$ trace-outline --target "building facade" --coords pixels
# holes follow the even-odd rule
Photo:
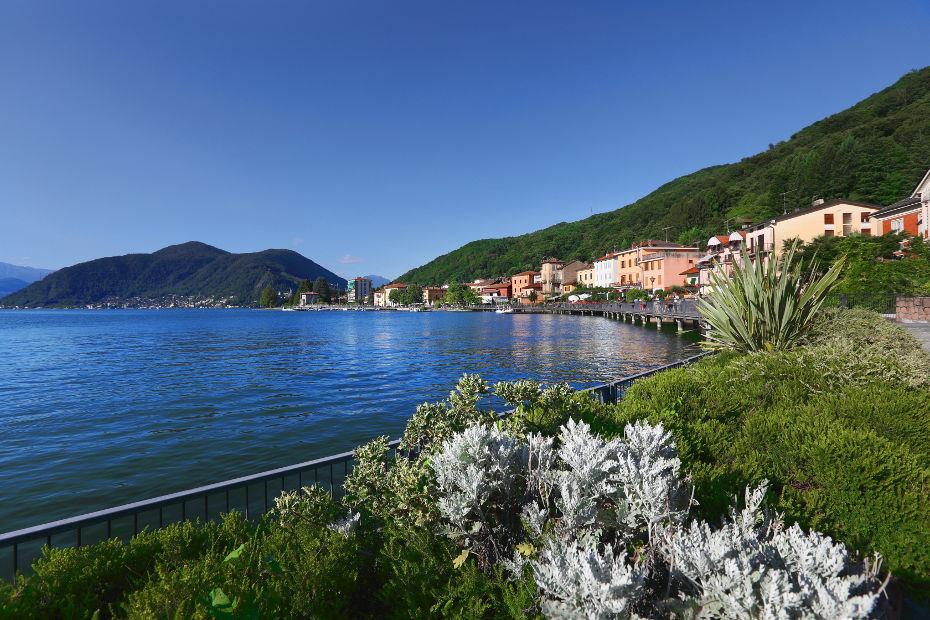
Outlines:
[[[421,290],[423,291],[423,304],[431,305],[437,301],[441,302],[445,295],[446,290],[441,287],[425,287]]]
[[[591,265],[582,261],[575,260],[567,263],[562,266],[560,270],[560,289],[563,293],[573,291],[576,285],[584,287],[584,283],[579,279],[579,273],[586,271],[591,269]]]
[[[595,284],[595,271],[593,265],[589,265],[588,268],[579,270],[576,275],[577,282],[584,288],[592,288]]]
[[[511,298],[512,288],[510,281],[493,284],[483,288],[480,292],[480,297],[483,303],[505,303],[509,302]]]
[[[562,268],[567,263],[555,258],[549,258],[542,261],[540,273],[540,281],[542,285],[542,293],[546,295],[557,294],[561,293],[562,273]]]
[[[618,273],[619,257],[621,253],[617,252],[611,252],[599,258],[594,261],[594,286],[600,288],[608,288],[618,280]]]
[[[379,290],[374,292],[374,305],[380,307],[392,307],[396,306],[396,303],[390,301],[390,293],[394,290],[403,290],[407,288],[407,285],[402,283],[393,283],[384,286]]]
[[[794,211],[751,227],[746,232],[747,249],[754,254],[776,251],[782,252],[786,241],[797,239],[806,244],[821,236],[848,236],[852,234],[881,234],[873,232],[871,219],[873,214],[881,208],[877,205],[843,200],[816,201],[811,207]]]
[[[540,273],[533,271],[525,271],[520,273],[516,274],[511,277],[511,293],[513,297],[521,297],[524,290],[534,284],[534,280]]]
[[[909,197],[876,211],[872,216],[873,226],[876,234],[903,233],[925,239],[930,238],[930,169]]]
[[[367,302],[368,297],[372,290],[372,280],[362,277],[358,277],[353,279],[348,280],[347,287],[347,303],[358,303],[362,304]]]

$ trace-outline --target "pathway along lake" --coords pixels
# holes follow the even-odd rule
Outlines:
[[[490,382],[527,378],[585,387],[679,359],[696,352],[695,338],[596,317],[450,312],[281,312],[242,310],[0,311],[0,528],[2,532],[345,451],[378,435],[398,436],[418,403],[443,399],[463,373],[479,373]]]

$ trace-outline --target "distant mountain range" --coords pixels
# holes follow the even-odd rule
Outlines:
[[[295,290],[302,279],[314,280],[322,276],[332,285],[344,288],[347,281],[297,252],[283,249],[271,249],[259,252],[236,254],[199,242],[190,242],[167,247],[151,254],[136,254],[96,259],[59,270],[0,300],[3,306],[38,307],[69,307],[108,302],[116,303],[141,299],[162,300],[176,296],[191,298],[225,300],[232,305],[255,305],[263,288],[269,284],[278,291]]]
[[[382,276],[376,275],[367,275],[365,276],[361,276],[370,280],[371,280],[373,288],[378,288],[385,285],[390,283],[391,280]]]
[[[16,265],[0,262],[0,297],[3,297],[23,288],[29,284],[39,280],[53,272],[50,270]]]
[[[53,271],[52,270],[16,265],[0,262],[0,278],[13,278],[30,283],[41,279]]]
[[[813,196],[825,199],[838,198],[887,205],[908,195],[930,165],[930,67],[908,73],[894,84],[843,111],[804,128],[784,142],[769,145],[768,149],[738,162],[706,168],[673,180],[628,206],[572,222],[565,222],[519,236],[473,241],[398,277],[399,281],[426,284],[508,275],[529,269],[538,269],[542,259],[553,255],[565,260],[590,260],[614,248],[624,248],[638,240],[667,238],[689,244],[701,242],[727,229],[727,222],[758,222],[797,207],[809,206]]]

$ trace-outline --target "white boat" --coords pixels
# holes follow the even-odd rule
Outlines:
[[[495,313],[500,314],[507,314],[512,313],[514,312],[513,308],[507,308],[505,309],[499,309],[495,311]]]

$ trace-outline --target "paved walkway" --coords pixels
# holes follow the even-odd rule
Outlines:
[[[900,323],[898,324],[907,329],[920,340],[925,350],[930,354],[930,323]]]

